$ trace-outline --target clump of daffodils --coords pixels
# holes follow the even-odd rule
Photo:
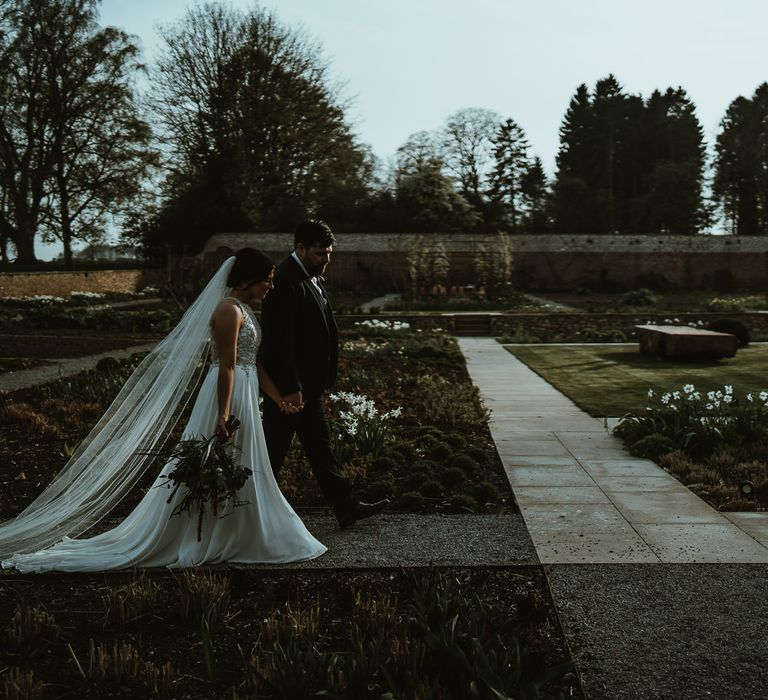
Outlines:
[[[70,299],[77,301],[96,301],[105,299],[106,294],[97,292],[85,291],[74,291],[70,293]]]
[[[335,403],[339,404],[337,433],[339,438],[352,441],[361,453],[369,453],[378,458],[389,439],[389,422],[401,416],[403,410],[399,407],[383,412],[376,407],[374,400],[364,395],[347,392],[339,392],[330,395],[330,399]]]
[[[367,329],[383,331],[402,331],[410,329],[410,324],[402,321],[394,320],[369,319],[360,322],[356,322],[355,325]]]
[[[648,402],[643,411],[629,413],[623,417],[615,429],[616,433],[630,443],[651,435],[667,439],[678,448],[700,456],[708,454],[721,445],[754,444],[768,442],[768,391],[764,390],[739,396],[735,393],[733,385],[727,384],[721,388],[705,392],[699,391],[693,384],[687,383],[681,389],[658,393],[649,388],[647,394]]]

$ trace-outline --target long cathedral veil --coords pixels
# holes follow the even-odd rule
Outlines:
[[[38,497],[14,519],[0,524],[0,561],[14,554],[34,552],[46,548],[66,536],[77,537],[105,516],[133,487],[153,460],[152,452],[157,450],[170,435],[200,378],[209,347],[210,320],[218,304],[227,292],[227,279],[235,258],[230,256],[222,265],[173,330],[143,360],[129,378],[109,408],[61,471]]]

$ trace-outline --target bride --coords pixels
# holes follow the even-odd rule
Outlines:
[[[261,332],[248,303],[262,298],[271,290],[274,266],[261,252],[246,247],[227,259],[172,332],[156,346],[133,373],[109,409],[63,469],[41,495],[16,518],[0,526],[0,564],[21,571],[99,571],[132,567],[179,567],[225,563],[282,563],[312,559],[323,554],[327,549],[309,533],[278,488],[269,461],[258,406],[259,388],[288,412],[298,410],[283,403],[283,397],[256,360]],[[214,516],[210,507],[204,510],[201,536],[198,540],[198,510],[171,515],[185,494],[182,486],[168,503],[167,475],[174,463],[166,464],[138,506],[115,528],[89,538],[77,538],[103,517],[131,490],[169,435],[198,380],[209,348],[212,352],[212,364],[200,388],[181,439],[209,437],[215,433],[221,440],[233,440],[239,461],[253,472],[237,495],[243,505],[228,504]],[[240,430],[231,431],[230,416],[240,419]]]

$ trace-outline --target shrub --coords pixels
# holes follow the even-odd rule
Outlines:
[[[432,460],[439,462],[444,462],[450,458],[454,453],[450,446],[441,443],[436,445],[429,450],[428,455]]]
[[[736,336],[739,342],[739,347],[743,348],[749,345],[751,338],[750,333],[746,325],[739,321],[730,319],[718,319],[709,323],[707,328],[712,331],[730,334]]]
[[[652,290],[645,288],[638,288],[640,289],[631,290],[623,294],[620,298],[621,305],[628,306],[654,306],[659,302],[659,298]]]
[[[390,474],[385,477],[377,480],[369,484],[365,490],[366,496],[372,500],[376,500],[393,497],[395,490],[395,486],[394,477]]]
[[[450,502],[451,509],[457,512],[466,512],[464,511],[476,512],[479,508],[477,501],[472,496],[465,494],[459,494],[451,497]]]
[[[418,451],[425,455],[431,455],[432,451],[444,445],[442,439],[430,433],[427,433],[420,436],[415,440],[415,444]]]
[[[524,326],[516,326],[514,330],[499,337],[498,340],[501,344],[533,344],[542,342],[542,338],[528,332]]]
[[[97,363],[95,368],[97,372],[111,372],[118,371],[121,365],[119,361],[114,357],[108,356],[100,359]]]
[[[423,459],[416,463],[415,467],[415,471],[421,472],[431,477],[432,477],[439,472],[441,468],[439,464],[431,460]]]
[[[385,452],[385,454],[400,464],[414,463],[418,458],[417,450],[415,445],[408,442],[398,442],[396,447],[388,447]]]
[[[456,450],[463,450],[467,447],[467,442],[463,435],[459,433],[452,433],[447,435],[445,439],[446,443]]]
[[[465,450],[465,454],[473,463],[480,464],[485,463],[488,458],[488,453],[486,449],[482,447],[478,446],[471,446]],[[461,466],[456,464],[455,466]]]
[[[448,467],[440,476],[440,480],[446,488],[450,489],[463,483],[466,479],[466,474],[462,469],[454,467]]]
[[[440,482],[435,479],[426,479],[419,488],[418,490],[421,495],[427,498],[438,498],[442,497],[444,490]]]
[[[397,463],[389,456],[383,456],[374,459],[371,464],[371,469],[381,472],[385,472],[389,473],[397,468]]]
[[[411,461],[410,457],[406,455],[406,450],[399,448],[390,448],[385,451],[384,457],[387,458],[396,465],[404,465]]]
[[[466,475],[472,474],[475,470],[477,463],[478,462],[469,456],[464,454],[454,454],[448,463],[449,468],[457,469],[461,471]],[[485,457],[484,452],[482,457]]]
[[[675,450],[676,446],[673,440],[659,433],[653,433],[643,437],[629,445],[629,453],[638,457],[648,458],[655,461],[659,459],[664,455]]]
[[[427,436],[431,436],[439,441],[445,441],[446,435],[443,431],[436,427],[431,425],[429,426],[420,426],[415,432],[415,437],[423,438]]]
[[[484,481],[473,486],[471,490],[471,495],[480,503],[494,503],[500,500],[500,494],[498,489],[492,482]]]
[[[401,481],[402,488],[408,491],[417,491],[431,476],[421,471],[417,471],[408,475]]]
[[[409,510],[417,510],[422,508],[425,506],[426,502],[425,498],[419,492],[413,491],[412,491],[401,494],[398,500],[398,504],[401,508]]]
[[[591,326],[587,326],[577,333],[579,340],[583,342],[626,342],[627,338],[625,333],[618,329],[604,329]]]

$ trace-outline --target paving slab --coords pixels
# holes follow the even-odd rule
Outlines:
[[[722,524],[727,521],[716,511],[687,489],[664,490],[658,489],[653,491],[639,491],[633,490],[612,492],[609,497],[611,501],[628,521],[633,524],[692,524],[701,523]]]
[[[724,512],[723,516],[754,538],[758,542],[768,547],[768,513],[762,512]]]
[[[520,506],[525,522],[537,532],[546,533],[561,532],[565,531],[580,534],[606,532],[615,530],[630,531],[626,520],[611,502],[591,504],[575,503],[557,503],[551,504],[535,502],[529,502]]]
[[[506,474],[509,482],[513,489],[518,486],[559,487],[587,487],[595,483],[579,465],[540,465],[529,467],[508,466],[504,464]]]
[[[583,468],[595,479],[600,480],[607,478],[632,475],[633,476],[650,476],[654,477],[659,475],[659,466],[650,460],[624,457],[624,458],[606,460],[604,459],[581,459],[579,460]]]
[[[595,504],[600,506],[611,505],[611,501],[599,487],[594,486],[518,486],[513,489],[518,504],[521,508],[526,504]]]
[[[635,531],[626,526],[613,528],[606,532],[572,533],[567,538],[535,530],[530,533],[539,558],[543,564],[596,564],[594,563],[611,564],[642,563],[655,564],[661,563],[659,557]]]
[[[726,520],[726,525],[718,523],[648,524],[635,524],[634,527],[643,539],[663,561],[681,563],[768,563],[768,549],[753,539],[745,536],[744,531]]]
[[[501,459],[511,468],[536,467],[548,468],[546,467],[569,466],[574,466],[584,472],[583,468],[575,457],[569,454],[560,456],[542,455],[526,455],[510,454],[505,448],[505,444],[497,445]]]

